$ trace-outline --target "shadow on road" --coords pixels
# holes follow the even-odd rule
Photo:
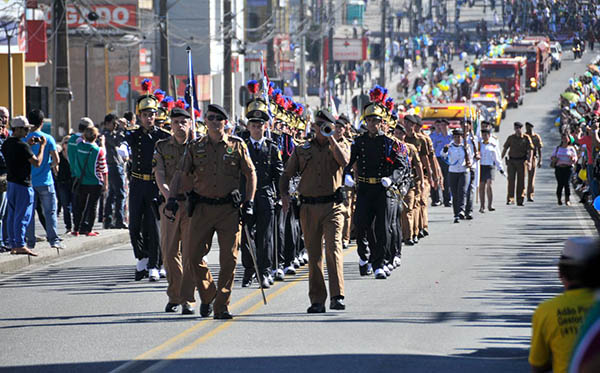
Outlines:
[[[408,354],[345,354],[323,355],[289,356],[272,356],[244,358],[179,359],[170,361],[168,366],[161,370],[201,370],[207,372],[243,372],[266,371],[302,372],[313,371],[328,371],[361,372],[379,371],[430,372],[436,371],[451,372],[473,372],[485,369],[486,373],[524,371],[528,369],[525,350],[511,348],[488,348],[471,352],[448,356],[443,356]],[[99,362],[54,364],[46,365],[18,366],[0,368],[0,372],[75,372],[86,371],[87,373],[108,371],[117,368],[126,361]],[[139,363],[134,369],[139,372],[160,361],[157,360],[146,360]],[[494,360],[494,364],[490,364],[490,360]]]

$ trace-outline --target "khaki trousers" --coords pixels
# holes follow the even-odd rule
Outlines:
[[[195,286],[193,275],[189,270],[189,247],[187,234],[190,220],[182,203],[175,216],[175,221],[169,221],[161,211],[160,229],[161,233],[161,251],[163,260],[163,264],[167,273],[167,292],[169,303],[181,304],[195,302],[194,292]]]
[[[534,157],[532,162],[533,162],[531,169],[527,171],[527,198],[529,199],[533,199],[535,190],[535,180],[537,165],[537,159],[538,158]]]
[[[518,204],[522,204],[524,200],[525,194],[525,173],[526,169],[525,160],[519,160],[509,159],[507,163],[508,181],[507,202],[512,202],[515,198],[515,177],[516,179],[516,196]]]
[[[401,215],[402,236],[404,240],[408,240],[412,239],[413,235],[413,231],[415,210],[415,188],[411,188],[404,197],[404,203]]]
[[[344,204],[344,221],[343,225],[342,236],[343,242],[349,242],[351,235],[351,231],[353,227],[353,219],[355,200],[355,192],[353,188],[346,188],[347,198]]]
[[[417,232],[418,235],[419,231],[425,228],[428,228],[428,202],[431,192],[431,187],[429,181],[426,179],[424,183],[424,188],[421,192],[419,202],[419,222]]]
[[[309,259],[309,297],[312,304],[319,303],[324,304],[327,298],[327,289],[325,283],[323,267],[323,250],[322,246],[323,238],[325,239],[325,255],[327,266],[329,282],[329,290],[331,298],[344,295],[342,234],[344,205],[331,202],[322,204],[302,204],[300,212],[300,220]]]
[[[219,205],[211,205],[199,203],[195,207],[189,226],[188,233],[190,248],[190,267],[198,286],[202,304],[210,304],[214,299],[214,313],[226,311],[230,301],[241,234],[241,228],[239,210],[234,208],[231,204]],[[203,259],[209,252],[213,236],[216,231],[218,237],[220,269],[217,287],[207,264]]]

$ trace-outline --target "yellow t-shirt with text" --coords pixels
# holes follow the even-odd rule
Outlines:
[[[566,290],[564,293],[542,303],[537,308],[532,319],[532,337],[529,358],[529,364],[538,367],[546,366],[551,361],[553,373],[567,372],[571,354],[580,327],[583,322],[588,311],[594,302],[594,294],[589,288]]]

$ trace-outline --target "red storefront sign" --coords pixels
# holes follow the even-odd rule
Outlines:
[[[137,27],[137,5],[110,5],[93,5],[89,8],[82,8],[82,15],[86,16],[93,10],[100,18],[96,21],[86,21],[74,6],[67,6],[66,18],[68,27],[73,29],[90,23],[94,27],[99,28],[118,27],[116,28]],[[45,14],[45,20],[48,25],[52,25],[52,16],[51,7],[49,7]]]
[[[47,42],[46,25],[44,21],[40,20],[26,20],[27,36],[27,45],[26,62],[45,63],[47,60]]]

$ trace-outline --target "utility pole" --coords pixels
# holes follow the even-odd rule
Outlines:
[[[159,5],[159,19],[160,25],[159,29],[160,35],[160,87],[167,92],[168,95],[175,96],[170,88],[169,81],[170,64],[169,57],[168,21],[167,12],[168,11],[167,0],[160,0]]]
[[[132,86],[132,81],[131,62],[132,64],[131,57],[131,48],[127,48],[128,52],[128,92],[127,96],[128,104],[128,111],[133,111]]]
[[[329,28],[328,41],[328,69],[327,71],[328,87],[332,86],[328,83],[334,81],[334,71],[333,52],[333,48],[334,26],[335,22],[333,4],[333,0],[329,0],[329,9],[328,24]],[[330,96],[331,94],[333,98],[333,92],[330,92]],[[333,87],[335,87],[334,83]]]
[[[52,135],[56,138],[61,138],[70,132],[71,98],[69,63],[69,53],[68,32],[67,28],[65,2],[61,0],[54,0],[53,7],[53,30],[55,30],[54,58],[55,80],[54,84],[55,88],[54,107],[54,111],[52,117]]]
[[[223,105],[226,112],[230,113],[230,117],[233,121],[235,108],[232,101],[233,100],[232,83],[232,39],[233,27],[231,13],[231,0],[223,0],[223,9],[224,15],[223,20],[223,28],[222,32],[224,35],[223,46],[223,67],[223,98],[224,100]]]
[[[270,79],[276,78],[275,65],[273,36],[267,42],[266,63],[266,67],[267,73]],[[274,17],[273,6],[273,0],[267,0],[267,17],[271,19],[271,24],[272,30],[268,29],[266,33],[267,35],[271,31],[276,29],[276,17]]]
[[[307,87],[306,80],[306,66],[305,68],[306,60],[306,39],[304,33],[305,29],[304,20],[305,22],[304,4],[304,0],[300,0],[299,18],[300,20],[301,29],[297,30],[301,33],[300,42],[300,83],[299,92],[300,96],[305,103],[306,101],[306,91]]]
[[[89,99],[88,94],[89,88],[88,90],[89,82],[88,60],[89,58],[89,41],[86,37],[84,49],[84,85],[85,89],[84,96],[85,105],[84,108],[84,112],[86,117],[89,116]]]
[[[386,20],[388,1],[386,0],[382,0],[382,6],[383,8],[381,14],[381,37],[380,60],[380,72],[379,83],[381,86],[385,86],[385,63],[386,41]]]

